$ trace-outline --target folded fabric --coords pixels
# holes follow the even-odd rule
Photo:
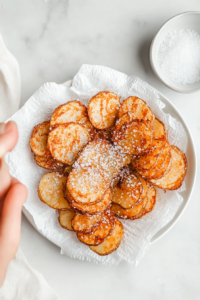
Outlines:
[[[54,292],[47,283],[42,275],[31,267],[28,263],[21,250],[19,249],[14,260],[10,263],[7,271],[6,278],[3,285],[0,289],[0,299],[3,300],[50,300],[54,300],[59,299]],[[13,114],[19,109],[20,100],[21,94],[21,85],[20,72],[19,67],[17,61],[7,49],[0,34],[0,122],[2,122],[9,118]]]
[[[0,291],[0,299],[3,300],[58,300],[57,294],[55,294],[47,283],[42,275],[31,267],[27,261],[21,250],[22,249],[18,249],[15,259],[11,262],[8,268],[6,278],[4,283]]]
[[[6,120],[19,109],[20,100],[21,96],[21,83],[20,72],[17,60],[14,57],[8,50],[5,45],[1,36],[0,34],[0,122],[2,122]]]

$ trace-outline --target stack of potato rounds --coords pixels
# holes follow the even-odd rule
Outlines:
[[[46,121],[34,127],[30,142],[31,149],[35,156],[35,160],[38,165],[51,171],[41,178],[38,189],[39,199],[59,212],[59,223],[64,228],[75,232],[79,241],[89,246],[91,250],[100,255],[108,255],[117,249],[123,237],[123,226],[118,218],[135,220],[142,217],[154,208],[156,201],[156,191],[154,186],[164,189],[174,190],[181,186],[187,171],[187,161],[185,155],[177,147],[169,145],[165,125],[159,120],[155,118],[151,110],[143,100],[132,96],[120,103],[120,98],[112,92],[103,91],[91,98],[87,108],[79,100],[71,101],[56,108],[50,121]]]

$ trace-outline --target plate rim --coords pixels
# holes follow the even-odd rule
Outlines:
[[[179,213],[177,212],[173,218],[170,222],[172,224],[167,224],[162,228],[154,235],[150,241],[150,244],[153,244],[161,238],[171,230],[175,225],[183,214],[192,196],[194,189],[196,181],[197,171],[197,162],[195,145],[193,139],[192,135],[187,124],[178,110],[170,100],[160,92],[156,89],[154,88],[159,95],[161,99],[161,101],[166,102],[170,105],[179,117],[181,121],[184,125],[187,130],[187,133],[189,137],[192,148],[192,151],[194,155],[194,172],[193,177],[194,177],[189,195],[185,204]],[[43,236],[57,246],[61,247],[58,245],[49,238],[48,238],[42,234],[36,226],[34,220],[32,216],[24,206],[23,205],[23,210],[22,208],[23,213],[28,220],[35,229]],[[72,79],[71,79],[61,84],[67,87],[70,87],[72,83]],[[166,230],[163,231],[163,228],[165,228],[166,226]]]

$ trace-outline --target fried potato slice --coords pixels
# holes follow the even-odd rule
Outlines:
[[[51,118],[50,122],[50,126],[52,127],[56,125],[60,125],[61,124],[74,122],[75,123],[80,123],[80,124],[84,123],[88,120],[87,109],[85,105],[79,101],[75,100],[74,101],[70,101],[56,108]]]
[[[137,215],[136,219],[138,219],[142,217],[146,214],[152,211],[155,205],[156,201],[156,192],[154,188],[150,186],[149,186],[148,190],[147,197],[145,197],[143,204],[144,204],[142,209],[138,215]]]
[[[129,97],[123,101],[119,109],[119,113],[118,115],[120,119],[122,115],[128,112],[130,112],[134,114],[134,119],[142,119],[142,113],[143,109],[146,105],[146,102],[139,98],[134,96],[131,96]]]
[[[120,186],[115,186],[112,190],[112,202],[120,205],[122,208],[127,209],[131,208],[137,203],[139,199],[140,193],[139,191],[136,191],[135,194],[132,193],[134,192],[124,190],[119,187]],[[136,192],[138,193],[137,194],[136,197],[135,197]]]
[[[146,214],[145,211],[145,209],[147,205],[148,201],[148,197],[146,196],[143,201],[143,206],[140,212],[136,215],[135,219],[138,219],[142,217]]]
[[[156,203],[156,191],[154,187],[150,186],[148,192],[147,196],[148,200],[146,207],[145,205],[145,210],[144,214],[148,213],[152,211]]]
[[[133,160],[133,164],[132,164],[135,169],[149,170],[150,169],[154,166],[157,161],[161,151],[163,145],[163,141],[161,140],[153,140],[151,144],[148,148],[146,154],[145,152],[141,154],[142,155]]]
[[[66,184],[67,178],[64,174],[57,172],[50,172],[52,173],[48,173],[44,174],[39,183],[38,189],[38,193],[40,200],[52,208],[57,209],[71,209],[71,208],[67,201],[65,200],[63,191]]]
[[[116,125],[113,130],[112,137],[114,144],[114,145],[118,146],[120,151],[134,155],[138,155],[139,154],[143,151],[148,148],[152,141],[152,128],[150,127],[142,120],[135,119],[128,123],[124,123],[121,127],[120,129],[117,129],[119,124]]]
[[[69,175],[67,181],[67,187],[73,198],[75,202],[80,203],[90,204],[94,204],[100,201],[107,188],[106,182],[103,175],[101,173],[97,168],[87,167],[89,168],[77,168],[73,169],[71,173]]]
[[[120,179],[121,179],[120,174],[119,175],[113,178],[111,182],[111,188],[113,188],[119,183]]]
[[[153,138],[156,139],[160,139],[164,137],[167,137],[167,132],[165,126],[163,122],[156,118],[155,118],[153,122]]]
[[[58,160],[64,163],[69,165],[73,164],[78,154],[88,142],[90,138],[90,137],[87,131],[82,125],[73,123],[66,123],[68,124],[63,124],[55,126],[49,134],[48,141],[48,147],[53,157]]]
[[[156,173],[149,178],[151,179],[159,179],[163,177],[170,169],[171,167],[172,157],[171,153],[171,149],[170,148],[166,156],[163,164],[157,172],[154,172]]]
[[[136,196],[135,197],[139,199],[139,198],[143,191],[143,186],[140,180],[133,172],[130,172],[130,174],[124,176],[122,180],[120,182],[120,188],[128,192],[134,193],[132,194]]]
[[[187,160],[185,155],[179,148],[175,146],[171,146],[172,163],[171,168],[167,174],[161,178],[159,179],[154,179],[150,180],[151,183],[156,186],[163,189],[170,190],[175,190],[179,188],[182,184],[184,179],[187,172]]]
[[[48,148],[47,147],[47,140],[49,132],[50,122],[48,121],[46,121],[42,123],[37,125],[34,127],[30,141],[30,145],[32,152],[36,155],[46,157],[51,157],[51,154]]]
[[[102,243],[110,233],[112,230],[115,224],[115,218],[113,217],[109,219],[107,219],[103,222],[98,223],[95,227],[93,227],[91,232],[89,233],[83,233],[77,232],[77,236],[79,240],[80,241],[85,244],[89,246],[98,245]]]
[[[128,165],[132,162],[133,158],[133,155],[131,154],[120,152],[120,154],[122,161],[122,167],[124,167]]]
[[[119,118],[124,114],[128,112],[130,112],[134,114],[134,119],[142,119],[146,121],[150,121],[150,123],[152,123],[154,119],[154,116],[151,110],[146,104],[146,102],[139,98],[134,96],[131,96],[124,100],[119,110]]]
[[[108,236],[114,227],[115,223],[115,219],[112,214],[112,216],[110,219],[108,218],[101,222],[100,222],[94,227],[93,227],[91,232],[87,233],[85,233],[77,232],[77,236],[79,240],[80,241],[85,244],[89,246],[93,246],[101,244]]]
[[[123,237],[123,226],[121,222],[117,220],[116,219],[115,225],[113,229],[110,233],[110,234],[100,245],[96,246],[90,246],[90,249],[99,255],[103,256],[106,255],[107,255],[115,251],[119,246]]]
[[[46,157],[35,155],[34,157],[37,164],[39,166],[45,169],[58,171],[62,172],[64,168],[64,164],[56,160],[52,157]]]
[[[90,99],[88,106],[88,113],[90,121],[95,128],[100,129],[106,129],[111,127],[114,125],[116,118],[118,114],[118,110],[120,105],[120,101],[119,97],[115,94],[111,92],[105,91],[101,92],[100,92],[96,95]]]
[[[132,220],[136,219],[138,214],[139,214],[144,206],[144,199],[139,203],[132,207],[134,208],[126,209],[122,208],[120,205],[113,203],[115,204],[112,204],[111,210],[114,214],[116,216],[119,218],[124,219],[132,219]]]
[[[104,214],[87,215],[83,215],[77,212],[72,221],[72,226],[75,231],[83,233],[87,233],[91,232],[93,227],[97,226],[103,219],[104,218]],[[105,217],[106,219],[106,216]]]
[[[117,186],[113,188],[112,193],[112,202],[118,204],[122,207],[126,209],[132,208],[138,201],[143,191],[143,186],[140,180],[134,174],[130,174],[130,175],[124,177],[121,182]]]
[[[155,175],[157,171],[158,172],[161,169],[164,163],[165,159],[166,156],[170,148],[169,142],[166,140],[161,151],[156,163],[151,169],[147,170],[138,170],[139,173],[143,176],[148,177],[146,178],[151,178],[151,176]]]
[[[112,131],[115,130],[115,131],[119,131],[125,124],[130,123],[133,119],[134,121],[134,114],[130,112],[128,112],[124,114],[116,121],[115,126],[113,126]]]
[[[97,214],[102,212],[106,210],[110,207],[111,203],[111,190],[109,187],[106,191],[101,199],[101,201],[95,204],[90,205],[82,204],[75,202],[68,189],[66,188],[65,192],[65,196],[70,205],[70,206],[79,211],[83,214],[88,214],[92,215],[93,214]]]
[[[78,158],[75,164],[79,165],[84,168],[85,167],[91,166],[97,168],[101,171],[105,178],[108,183],[116,176],[117,176],[119,172],[123,165],[123,158],[118,151],[116,151],[112,144],[105,140],[97,139],[96,139],[91,142],[87,144],[87,145],[82,151],[78,157]]]
[[[137,176],[137,177],[140,181],[142,183],[143,189],[142,194],[141,192],[140,199],[138,200],[142,200],[146,197],[148,189],[149,188],[146,181],[139,173],[135,172],[132,173],[136,176]]]
[[[74,217],[76,213],[77,212],[69,210],[65,210],[63,211],[59,211],[59,217],[58,219],[60,224],[63,228],[68,230],[70,231],[74,231],[73,227],[72,226],[72,220]]]

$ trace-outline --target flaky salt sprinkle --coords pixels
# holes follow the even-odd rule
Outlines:
[[[191,84],[196,82],[200,80],[200,34],[194,30],[188,29],[181,29],[183,30],[178,30],[168,33],[165,38],[160,45],[158,56],[158,62],[162,71],[167,77],[175,82],[183,84]]]

